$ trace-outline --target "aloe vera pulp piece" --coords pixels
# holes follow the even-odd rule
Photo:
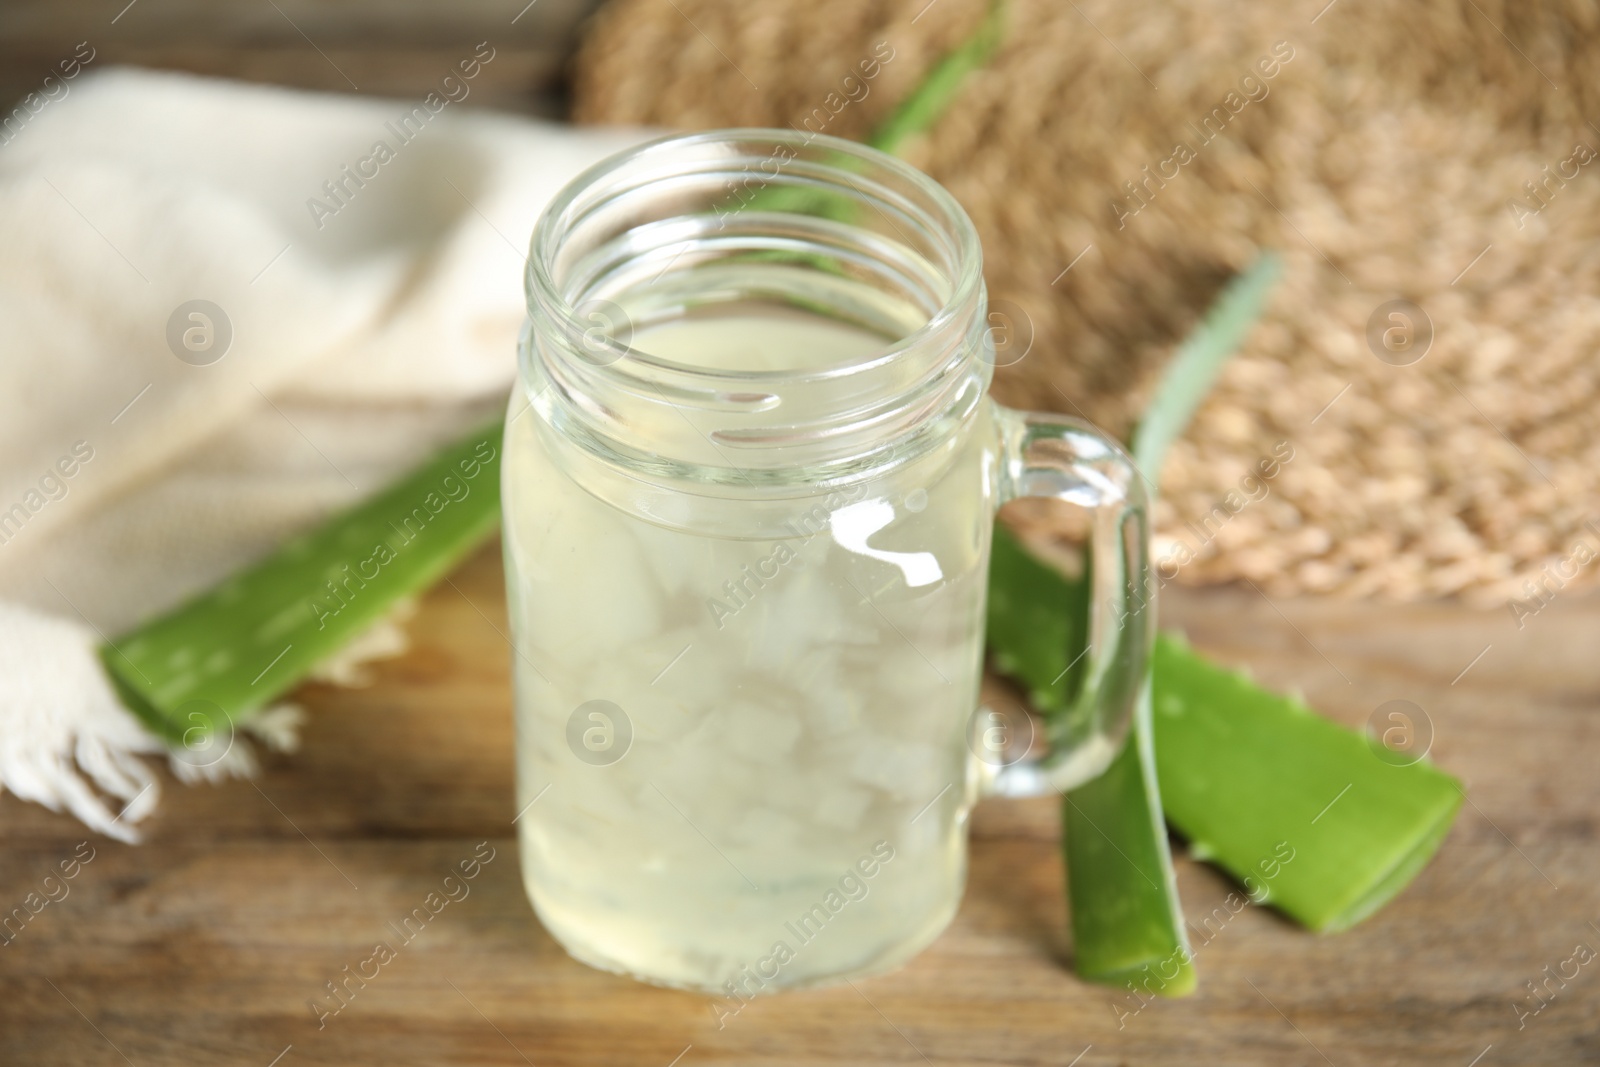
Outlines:
[[[1341,931],[1373,913],[1402,889],[1438,848],[1465,798],[1458,781],[1425,761],[1403,764],[1377,741],[1316,715],[1297,699],[1265,692],[1241,674],[1210,664],[1173,635],[1160,635],[1155,648],[1154,749],[1167,820],[1190,840],[1196,853],[1238,877],[1257,902],[1269,903],[1315,931]]]
[[[503,423],[497,420],[453,445],[376,496],[286,543],[265,559],[204,594],[110,642],[99,652],[122,699],[154,732],[179,743],[233,726],[305,677],[314,666],[379,619],[401,598],[419,591],[438,579],[494,529],[499,517],[499,468]]]

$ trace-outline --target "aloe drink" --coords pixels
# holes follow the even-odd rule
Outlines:
[[[946,448],[894,474],[794,496],[773,537],[706,532],[696,515],[703,502],[692,490],[677,494],[672,514],[643,514],[594,496],[564,468],[562,445],[521,394],[513,403],[505,460],[506,554],[519,644],[516,671],[521,839],[525,882],[542,920],[573,954],[594,965],[687,987],[741,994],[892,967],[931,941],[954,914],[964,881],[966,812],[976,792],[964,741],[977,696],[991,480],[971,453],[986,442],[987,408]],[[808,312],[737,304],[640,330],[631,345],[675,362],[724,370],[791,371],[866,359],[887,344],[883,336]],[[662,407],[657,419],[695,418],[695,412]],[[737,447],[708,439],[707,446],[736,458]]]

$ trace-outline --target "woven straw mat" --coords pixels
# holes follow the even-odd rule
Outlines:
[[[1600,315],[1600,125],[1600,29],[1600,9],[1589,3],[1420,0],[1409,5],[1224,3],[1012,0],[999,53],[964,83],[944,116],[901,153],[945,185],[971,214],[983,242],[991,303],[1032,347],[995,375],[994,395],[1009,405],[1079,414],[1119,435],[1128,429],[1166,360],[1228,280],[1268,248],[1281,253],[1285,271],[1265,313],[1160,471],[1156,556],[1163,579],[1195,584],[1248,579],[1270,594],[1321,593],[1406,600],[1453,595],[1501,609],[1595,581],[1600,557],[1600,447],[1595,430]],[[574,72],[577,120],[676,127],[793,126],[859,139],[885,118],[944,53],[971,34],[985,11],[981,0],[852,3],[847,0],[612,0],[592,22]],[[1026,535],[1053,521],[1039,509],[1021,516]]]

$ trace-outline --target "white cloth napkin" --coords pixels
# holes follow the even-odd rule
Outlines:
[[[643,131],[585,131],[422,102],[325,96],[170,74],[112,69],[76,79],[0,151],[0,787],[58,810],[64,806],[94,829],[130,841],[157,799],[156,779],[137,754],[164,750],[114,699],[93,656],[93,646],[212,584],[338,508],[369,494],[502,405],[515,370],[514,339],[525,312],[521,275],[528,235],[544,203],[583,168],[645,137]],[[268,736],[284,742],[284,717],[267,716]]]

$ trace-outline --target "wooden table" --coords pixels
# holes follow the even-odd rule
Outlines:
[[[1118,1018],[1127,995],[1079,981],[1071,972],[1054,804],[988,801],[978,807],[969,890],[953,926],[901,972],[845,986],[760,999],[719,1029],[705,997],[636,984],[572,962],[539,926],[523,894],[510,827],[513,803],[508,650],[498,547],[487,548],[424,599],[410,653],[381,667],[370,689],[304,688],[310,720],[299,754],[267,757],[258,781],[186,788],[164,777],[162,805],[138,848],[88,836],[69,818],[0,798],[0,907],[16,905],[87,838],[95,858],[0,953],[0,1063],[11,1065],[311,1064],[772,1065],[892,1063],[1056,1065],[1163,1064],[1600,1064],[1600,959],[1588,964],[1519,1030],[1515,1004],[1536,1004],[1524,983],[1571,958],[1578,943],[1600,949],[1600,857],[1596,851],[1600,599],[1559,599],[1518,632],[1508,612],[1483,614],[1448,605],[1401,608],[1319,602],[1267,603],[1252,591],[1174,592],[1162,605],[1167,624],[1186,628],[1196,645],[1278,687],[1301,686],[1317,708],[1356,726],[1382,701],[1402,696],[1425,708],[1435,730],[1434,757],[1469,783],[1471,800],[1436,860],[1389,908],[1348,934],[1315,938],[1264,909],[1247,908],[1198,951],[1199,993]],[[450,904],[322,1029],[307,1003],[348,965],[353,968],[482,841],[494,854],[463,900]],[[1189,915],[1209,913],[1232,889],[1227,878],[1179,852],[1178,880]]]

